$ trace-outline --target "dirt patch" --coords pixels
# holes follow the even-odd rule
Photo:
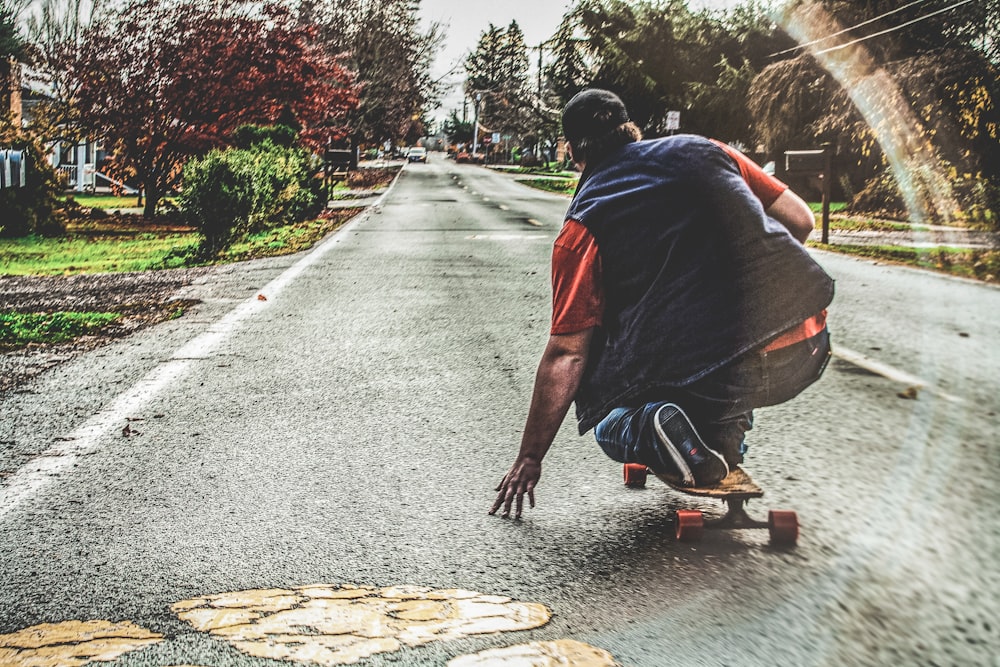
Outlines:
[[[211,271],[211,267],[146,272],[45,277],[27,276],[0,276],[0,310],[27,313],[48,313],[62,311],[87,312],[114,312],[123,315],[118,321],[93,333],[63,344],[34,344],[15,350],[0,350],[0,394],[16,390],[27,381],[48,369],[77,355],[144,328],[178,316],[197,302],[173,298],[178,290]]]

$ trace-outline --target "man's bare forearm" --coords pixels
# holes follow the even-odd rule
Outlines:
[[[530,407],[518,455],[510,469],[496,489],[498,494],[489,514],[494,514],[502,507],[504,516],[509,516],[513,506],[515,519],[521,516],[524,496],[534,507],[534,489],[541,475],[541,461],[549,450],[580,384],[586,367],[592,328],[578,333],[551,336],[539,364]]]
[[[586,345],[581,346],[579,340],[567,345],[568,341],[553,337],[547,346],[537,370],[533,394],[518,457],[530,457],[540,461],[546,454],[567,413],[582,379],[586,364],[590,336],[588,331],[585,339]]]

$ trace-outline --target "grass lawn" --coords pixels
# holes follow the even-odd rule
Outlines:
[[[183,265],[182,255],[196,247],[201,239],[193,233],[156,234],[146,233],[127,237],[74,235],[55,238],[29,237],[0,241],[0,275],[50,275],[107,272],[124,272],[171,268]],[[172,264],[170,257],[178,257]]]
[[[81,193],[69,193],[59,198],[65,200],[73,200],[82,207],[87,208],[112,209],[118,209],[137,208],[141,207],[137,194],[121,197],[109,195],[104,195]]]
[[[202,240],[201,234],[168,216],[149,221],[135,214],[95,215],[87,213],[91,209],[133,209],[139,206],[137,195],[122,197],[69,192],[62,199],[74,199],[84,213],[69,223],[64,235],[53,238],[34,236],[17,239],[0,239],[0,275],[41,276],[118,272],[135,272],[224,263],[293,253],[306,250],[360,212],[360,208],[328,209],[317,219],[273,228],[234,243],[225,251],[208,260],[198,257],[197,252]],[[41,313],[28,315],[12,312],[0,312],[0,352],[35,343],[57,343],[98,331],[121,317],[119,313]],[[338,184],[337,190],[383,188],[391,183],[399,169],[361,169],[351,174],[350,182]],[[178,316],[184,311],[178,310],[171,316]]]
[[[18,239],[0,239],[0,275],[68,275],[86,273],[146,271],[204,264],[222,263],[292,253],[307,249],[359,212],[358,208],[332,210],[319,219],[277,227],[236,242],[213,261],[195,262],[193,258],[202,237],[192,229],[180,226],[135,224],[110,218],[70,225],[65,236],[55,238],[29,237]]]
[[[534,178],[532,179],[515,179],[520,183],[538,189],[559,194],[568,195],[573,195],[577,185],[577,178]]]
[[[830,209],[831,213],[836,213],[843,210],[847,206],[846,202],[830,202]],[[810,202],[808,205],[813,212],[818,215],[822,212],[822,202]]]

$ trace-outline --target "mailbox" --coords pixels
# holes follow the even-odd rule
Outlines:
[[[327,162],[339,165],[351,165],[353,158],[353,151],[349,149],[327,149],[325,152],[325,158]]]
[[[822,185],[822,243],[827,244],[829,240],[829,225],[831,190],[833,178],[832,164],[833,148],[831,144],[825,144],[823,149],[789,151],[785,151],[785,173],[789,175],[810,176],[818,177]]]
[[[27,166],[26,153],[20,150],[4,149],[0,149],[0,188],[22,188],[26,186]]]
[[[785,171],[790,174],[821,174],[825,172],[826,168],[826,152],[823,148],[816,150],[810,150],[788,151],[784,152],[785,158]]]

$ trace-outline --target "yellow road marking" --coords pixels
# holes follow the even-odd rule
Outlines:
[[[287,590],[246,591],[202,597],[174,604],[172,609],[195,628],[224,640],[240,651],[255,657],[313,663],[325,666],[353,663],[376,654],[479,634],[525,630],[545,625],[551,617],[549,610],[540,604],[519,602],[506,597],[486,595],[471,591],[404,586],[381,588],[346,586],[311,586]]]
[[[377,654],[475,635],[527,630],[547,624],[552,614],[545,606],[467,590],[404,586],[380,588],[346,585],[315,585],[288,589],[247,590],[200,597],[175,603],[170,609],[200,632],[207,632],[250,656],[315,664],[324,667],[354,663]],[[128,621],[73,621],[37,625],[11,634],[0,635],[0,664],[22,667],[78,667],[93,662],[110,662],[128,653],[165,641],[163,636]],[[539,667],[571,664],[578,667],[617,667],[609,652],[572,640],[527,643],[458,657],[449,662],[447,667],[499,667],[512,664],[528,664]],[[196,662],[172,667],[198,667]]]
[[[41,624],[10,634],[0,635],[0,665],[17,665],[21,667],[75,667],[97,661],[111,661],[125,654],[163,641],[163,635],[151,632],[128,621],[116,623],[108,621],[74,621]]]

